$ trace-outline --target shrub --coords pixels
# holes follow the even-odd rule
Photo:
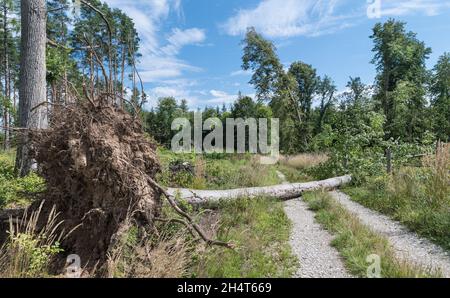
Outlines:
[[[40,216],[42,205],[41,208],[31,214],[29,218],[26,215],[17,223],[11,218],[8,238],[0,249],[0,277],[8,278],[33,277],[45,277],[49,276],[49,268],[52,258],[59,253],[63,251],[60,247],[60,242],[63,238],[63,234],[57,232],[58,228],[62,222],[57,221],[58,215],[53,207],[45,226],[41,231],[37,231],[37,223]],[[21,224],[27,219],[26,224]]]

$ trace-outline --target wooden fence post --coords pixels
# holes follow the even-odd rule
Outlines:
[[[386,167],[387,173],[390,174],[392,173],[392,153],[391,148],[387,148],[386,151],[386,158],[387,162]]]

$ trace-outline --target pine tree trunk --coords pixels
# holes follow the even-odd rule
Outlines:
[[[46,0],[21,0],[21,47],[20,70],[19,103],[19,123],[21,127],[32,129],[41,129],[47,127],[47,108],[44,104],[46,100]],[[18,148],[16,163],[16,168],[22,176],[28,174],[32,168],[33,162],[29,154],[30,146],[26,136],[22,136]]]
[[[121,82],[120,87],[121,85],[121,90],[120,107],[123,109],[125,105],[124,104],[124,90],[125,92],[124,83],[125,65],[126,53],[125,51],[126,49],[124,45],[122,47],[122,55],[121,74]]]
[[[3,115],[4,131],[4,149],[7,150],[10,148],[10,130],[9,126],[10,122],[9,115],[10,103],[9,105],[11,93],[10,89],[10,81],[9,74],[10,76],[9,61],[9,54],[8,39],[7,16],[8,12],[6,0],[3,3],[3,29],[4,37],[3,35],[4,49],[4,68],[5,72],[4,79],[5,92],[4,107]]]

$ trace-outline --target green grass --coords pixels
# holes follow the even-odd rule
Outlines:
[[[291,224],[284,212],[282,203],[272,199],[262,198],[258,199],[242,199],[230,202],[221,202],[216,210],[212,214],[201,210],[195,211],[189,206],[184,206],[190,213],[197,217],[200,224],[211,237],[223,241],[231,241],[236,245],[236,249],[231,250],[220,247],[208,247],[204,245],[196,245],[193,250],[193,254],[188,271],[188,277],[257,277],[291,277],[298,267],[298,263],[296,257],[292,255],[289,240]],[[278,166],[262,165],[251,155],[227,155],[223,154],[211,155],[175,154],[167,150],[159,149],[158,154],[164,171],[158,178],[159,182],[167,186],[200,189],[230,189],[242,187],[253,187],[275,185],[281,182],[276,173]],[[179,173],[175,176],[169,172],[169,164],[174,161],[188,162],[195,167],[194,173]],[[282,171],[289,174],[286,176],[294,181],[304,181],[305,179],[298,170],[290,168]],[[169,217],[175,216],[171,210],[165,209],[165,215]],[[171,234],[176,234],[179,227],[165,227],[171,229]]]
[[[430,186],[429,177],[423,169],[409,169],[390,177],[379,177],[372,180],[360,187],[347,187],[344,190],[352,199],[367,207],[385,214],[402,223],[411,230],[441,246],[448,251],[450,251],[450,191],[446,190],[441,198],[435,198],[438,188]]]
[[[0,208],[12,208],[23,207],[29,205],[33,193],[41,192],[45,189],[44,180],[36,174],[34,173],[22,178],[15,176],[14,170],[15,152],[12,150],[8,151],[0,151]]]
[[[388,215],[405,225],[411,230],[441,246],[448,251],[450,250],[450,145],[439,147],[435,155],[424,157],[421,162],[421,167],[403,167],[396,169],[392,175],[372,178],[362,186],[346,188],[345,192],[350,195],[352,199],[367,207]]]
[[[198,250],[192,264],[191,271],[191,277],[221,277],[234,278],[241,277],[252,278],[275,277],[290,277],[296,271],[298,263],[296,258],[291,253],[291,249],[288,242],[291,225],[283,210],[282,203],[269,199],[262,198],[260,199],[244,199],[231,202],[222,202],[219,209],[220,221],[220,226],[217,232],[218,239],[225,241],[231,241],[236,244],[236,249],[232,250],[215,247],[211,247],[204,250]]]
[[[292,167],[288,165],[284,165],[280,164],[278,166],[277,164],[277,169],[285,175],[287,180],[291,183],[299,183],[313,181],[314,179],[306,173],[305,174],[305,170]]]
[[[316,217],[317,221],[333,234],[337,237],[331,243],[340,253],[349,272],[358,277],[367,277],[367,273],[368,267],[372,264],[367,261],[368,257],[372,255],[379,255],[381,263],[381,277],[388,278],[423,277],[439,277],[439,273],[429,272],[429,271],[396,259],[393,250],[390,246],[387,239],[373,232],[368,228],[359,222],[357,218],[346,210],[330,197],[329,193],[317,192],[305,194],[305,199],[308,203],[311,210],[317,212]]]
[[[239,155],[216,154],[212,155],[176,154],[164,149],[159,149],[158,154],[162,167],[162,173],[158,176],[158,180],[162,185],[170,187],[181,187],[197,189],[230,189],[244,187],[254,187],[275,185],[280,183],[279,179],[276,173],[276,167],[268,165],[261,165],[258,161],[256,157],[249,154]],[[189,162],[194,168],[194,173],[182,172],[174,174],[170,172],[169,167],[170,163],[176,161]]]

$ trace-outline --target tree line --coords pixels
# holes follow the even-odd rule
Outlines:
[[[373,61],[377,74],[374,85],[367,85],[358,77],[350,77],[345,91],[339,93],[332,78],[326,75],[321,78],[313,66],[302,61],[296,61],[287,67],[280,62],[276,48],[272,42],[266,39],[253,28],[249,28],[243,42],[242,70],[251,70],[252,76],[250,82],[256,90],[256,99],[238,96],[236,102],[230,107],[204,109],[204,114],[222,119],[229,117],[275,117],[280,119],[280,143],[282,151],[286,153],[327,150],[338,145],[341,139],[350,139],[356,135],[378,135],[386,148],[391,143],[427,143],[429,139],[450,141],[450,53],[443,53],[433,69],[426,69],[426,62],[432,50],[418,39],[415,33],[408,31],[404,22],[391,19],[383,23],[379,23],[374,26],[370,37],[373,42]],[[181,116],[192,117],[187,110],[185,100],[179,106],[174,98],[163,98],[146,116],[147,128],[161,144],[170,145],[170,139],[174,132],[170,132],[170,124],[173,119]]]
[[[266,39],[253,28],[249,28],[243,42],[242,70],[252,71],[251,83],[256,91],[256,98],[238,95],[235,103],[229,107],[208,107],[204,109],[204,118],[280,118],[280,148],[285,154],[312,151],[328,151],[338,148],[349,151],[349,144],[358,144],[364,148],[387,148],[393,144],[426,144],[433,140],[450,141],[450,53],[442,53],[433,69],[427,69],[426,64],[432,50],[418,39],[416,34],[407,30],[405,23],[391,19],[374,26],[370,37],[373,43],[373,63],[377,73],[374,84],[367,85],[358,77],[350,77],[345,91],[339,92],[332,78],[326,75],[320,77],[314,66],[300,60],[287,66],[282,64],[273,43]],[[186,101],[177,102],[175,98],[161,98],[153,110],[142,112],[147,98],[136,67],[139,60],[139,37],[133,21],[121,10],[112,8],[98,0],[80,0],[81,6],[77,15],[69,0],[0,0],[0,54],[0,58],[1,139],[4,150],[19,144],[17,169],[24,174],[29,171],[30,163],[21,162],[25,157],[22,148],[27,142],[11,134],[11,127],[43,128],[49,120],[47,114],[49,107],[73,103],[78,99],[93,100],[105,94],[110,103],[137,115],[143,115],[146,129],[161,144],[169,146],[172,137],[171,122],[178,117],[193,118],[193,112],[189,110]],[[349,157],[342,156],[344,163]]]

